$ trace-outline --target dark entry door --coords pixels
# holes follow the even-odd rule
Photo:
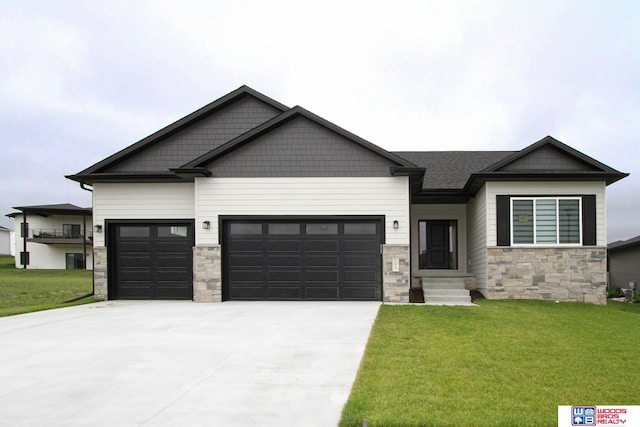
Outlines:
[[[223,240],[225,273],[223,298],[235,300],[381,300],[381,263],[380,248],[383,233],[381,220],[364,218],[345,219],[332,217],[308,219],[257,219],[225,220],[223,224],[224,235]]]
[[[450,269],[450,240],[449,235],[450,225],[450,221],[430,220],[426,222],[426,231],[427,245],[426,249],[427,269]]]
[[[194,244],[193,224],[180,222],[154,223],[139,223],[118,223],[109,225],[109,297],[127,299],[185,299],[189,300],[193,298],[193,280],[192,267],[193,263],[192,248]]]

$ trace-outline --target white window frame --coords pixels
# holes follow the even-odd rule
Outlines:
[[[532,196],[530,197],[524,196],[510,198],[510,238],[511,246],[526,247],[578,247],[583,245],[583,237],[582,198],[575,196],[550,196],[540,197]],[[514,201],[522,200],[533,201],[533,243],[514,243],[513,211]],[[537,224],[536,205],[538,200],[555,200],[556,204],[556,243],[537,243]],[[579,208],[579,243],[560,243],[560,227],[559,212],[560,214],[559,203],[562,200],[577,200]]]

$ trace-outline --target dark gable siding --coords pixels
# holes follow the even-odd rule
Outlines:
[[[554,170],[566,172],[569,171],[592,171],[596,169],[549,146],[544,146],[501,168],[500,171],[507,171],[511,172],[520,171],[549,170]]]
[[[303,117],[298,117],[216,160],[207,165],[215,177],[303,177],[390,176],[389,167],[394,165],[390,161]]]
[[[104,171],[109,173],[165,171],[170,168],[177,168],[221,145],[280,114],[278,110],[251,96],[245,96],[220,110],[213,113],[187,128],[165,139]]]

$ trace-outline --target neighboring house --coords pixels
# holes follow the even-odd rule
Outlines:
[[[410,287],[424,288],[427,301],[439,301],[451,293],[475,289],[492,299],[538,299],[606,303],[606,186],[626,176],[548,136],[520,151],[480,152],[389,152],[297,106],[290,108],[244,86],[69,178],[93,187],[94,223],[104,231],[94,236],[95,294],[104,298],[170,298],[200,301],[249,300],[370,300],[409,303]]]
[[[621,289],[630,289],[632,285],[636,290],[640,284],[640,236],[635,237],[624,241],[616,241],[608,245],[608,266],[610,287],[618,287]]]
[[[12,230],[2,226],[0,226],[0,255],[11,255],[11,238]]]
[[[17,268],[38,269],[92,269],[92,209],[79,207],[71,204],[54,204],[48,205],[13,207],[18,211],[7,215],[14,219],[14,229],[17,230],[15,241],[15,263]]]

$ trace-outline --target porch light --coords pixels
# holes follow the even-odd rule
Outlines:
[[[96,225],[95,224],[94,229],[96,233],[101,233],[103,228],[102,225]]]
[[[210,221],[204,221],[202,224],[202,228],[206,230],[210,229]]]
[[[394,220],[393,223],[393,229],[395,229],[395,230],[399,229],[399,224],[398,220]]]

